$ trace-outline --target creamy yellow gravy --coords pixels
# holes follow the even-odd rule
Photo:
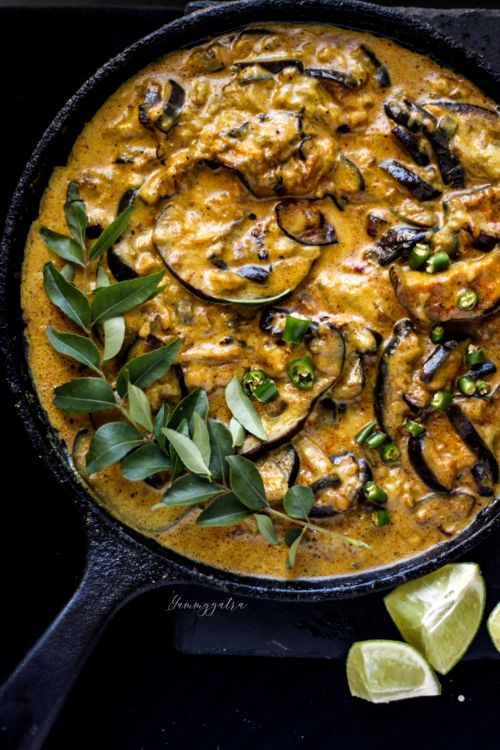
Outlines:
[[[376,330],[385,340],[377,353],[363,355],[364,389],[349,401],[348,346],[341,379],[325,395],[340,404],[336,415],[319,400],[293,442],[302,458],[298,482],[307,484],[328,473],[328,457],[348,450],[369,460],[375,480],[389,493],[390,524],[376,529],[369,507],[343,495],[342,487],[329,490],[328,501],[338,512],[317,522],[368,542],[372,549],[357,549],[315,533],[308,533],[293,571],[285,570],[286,546],[269,546],[257,533],[253,519],[232,527],[203,529],[194,523],[199,510],[150,510],[162,494],[146,484],[126,482],[116,466],[85,479],[96,499],[117,519],[186,557],[236,573],[281,578],[332,576],[388,564],[438,544],[463,529],[491,498],[480,496],[469,471],[476,458],[464,442],[436,422],[428,452],[438,451],[441,481],[468,489],[475,497],[456,502],[446,497],[418,503],[429,491],[409,465],[401,423],[411,413],[401,399],[402,390],[426,396],[449,383],[449,372],[426,385],[419,379],[421,364],[433,347],[429,339],[430,325],[416,319],[399,391],[394,392],[390,418],[403,454],[398,464],[383,464],[377,452],[357,446],[353,436],[374,416],[373,392],[379,358],[397,320],[409,316],[397,299],[386,268],[369,253],[376,240],[367,233],[367,213],[377,211],[393,225],[446,224],[441,198],[421,203],[378,166],[383,159],[395,158],[448,195],[453,189],[443,185],[434,158],[427,167],[418,167],[390,134],[393,125],[382,109],[387,97],[407,97],[418,103],[446,100],[493,106],[472,83],[433,62],[388,40],[327,26],[269,25],[267,33],[231,33],[193,49],[174,52],[143,69],[110,97],[78,136],[66,165],[55,169],[26,242],[22,292],[30,366],[39,397],[49,419],[70,450],[78,429],[94,430],[99,421],[58,411],[52,404],[53,388],[82,372],[78,366],[52,351],[44,334],[48,325],[71,332],[71,324],[48,302],[42,287],[42,267],[48,260],[63,265],[40,241],[40,225],[66,233],[63,207],[68,180],[77,180],[92,224],[103,228],[116,216],[118,203],[125,190],[136,189],[136,213],[115,252],[141,276],[165,268],[159,250],[173,252],[172,266],[212,295],[235,298],[255,289],[250,282],[205,262],[213,254],[231,264],[255,251],[252,241],[260,234],[277,269],[259,293],[273,294],[297,286],[281,305],[302,315],[326,314],[334,325]],[[286,367],[292,356],[322,356],[303,345],[280,345],[258,327],[262,310],[199,300],[167,272],[163,293],[126,316],[131,356],[147,350],[152,341],[166,343],[180,336],[183,343],[179,359],[188,389],[203,387],[209,392],[212,414],[223,420],[230,418],[221,395],[230,378],[258,366],[290,392]],[[283,196],[320,197],[336,193],[344,210],[329,206],[339,243],[322,247],[302,246],[278,231],[273,210]],[[456,122],[452,143],[465,168],[465,188],[497,184],[500,176],[497,123],[489,121],[467,135],[470,121],[436,109]],[[149,86],[165,87],[169,78],[183,86],[187,97],[177,123],[167,135],[139,123],[138,109]],[[291,65],[272,75],[264,67],[232,67],[235,61],[298,58],[306,68],[338,69],[356,78],[355,90],[307,76]],[[470,400],[467,407],[476,427],[496,455],[499,449],[497,375],[489,376],[493,397]],[[478,233],[477,216],[491,228],[499,215],[473,197],[455,210],[453,229]],[[499,361],[496,316],[469,325],[490,360]],[[155,410],[164,398],[174,405],[180,398],[178,381],[170,375],[146,391]],[[390,73],[391,88],[379,88],[373,63],[359,47],[364,43]],[[353,161],[364,177],[364,190],[354,185],[338,165],[343,157]],[[447,249],[449,226],[432,240],[435,249]],[[464,238],[463,256],[474,260],[483,257]],[[269,403],[267,415],[280,420],[279,404]],[[298,157],[298,117],[305,139]],[[118,359],[108,367],[110,377],[117,373]],[[432,297],[432,285],[421,293]]]

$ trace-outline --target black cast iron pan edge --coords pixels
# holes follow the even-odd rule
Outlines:
[[[26,365],[18,293],[22,255],[27,228],[36,215],[39,201],[53,167],[64,162],[80,129],[118,85],[150,61],[171,49],[192,45],[202,39],[255,21],[320,21],[376,32],[435,57],[436,49],[447,64],[463,72],[492,96],[497,92],[498,78],[476,55],[462,49],[423,23],[412,21],[387,8],[347,0],[237,0],[229,4],[211,8],[167,24],[124,51],[98,71],[61,110],[40,141],[23,174],[12,201],[1,246],[0,285],[0,349],[7,380],[13,392],[17,409],[35,448],[56,479],[70,492],[86,522],[88,543],[86,572],[74,597],[3,688],[0,728],[7,724],[15,750],[40,747],[82,663],[109,618],[122,603],[146,588],[181,581],[213,586],[238,595],[300,601],[347,597],[387,588],[427,572],[465,553],[492,529],[500,516],[500,503],[497,499],[481,512],[462,535],[431,550],[385,569],[316,581],[279,581],[236,576],[190,562],[168,552],[118,523],[92,501],[70,469],[65,452],[39,406]]]

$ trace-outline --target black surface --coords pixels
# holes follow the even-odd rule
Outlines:
[[[341,662],[179,656],[172,650],[172,615],[167,611],[172,592],[160,591],[143,596],[125,608],[111,625],[83,673],[46,747],[54,748],[175,748],[180,746],[206,748],[267,748],[279,743],[285,747],[352,747],[362,735],[376,748],[403,739],[406,730],[418,727],[427,747],[440,747],[445,736],[460,748],[496,746],[495,715],[500,677],[498,663],[461,664],[445,681],[445,698],[387,707],[372,707],[348,698]],[[173,16],[168,10],[81,10],[2,11],[0,18],[0,58],[3,72],[3,102],[0,135],[4,145],[0,205],[2,210],[26,159],[51,116],[86,77],[115,52]],[[7,394],[1,393],[3,435],[4,518],[2,524],[3,626],[1,678],[5,677],[61,606],[76,585],[82,563],[81,532],[74,510],[34,457],[10,408]],[[230,617],[235,629],[241,628],[243,612],[237,611]],[[478,553],[477,559],[496,553],[493,543]],[[468,34],[479,16],[467,19]],[[464,704],[457,701],[458,694],[466,696]],[[194,602],[193,591],[184,596]],[[273,624],[279,635],[280,623]]]

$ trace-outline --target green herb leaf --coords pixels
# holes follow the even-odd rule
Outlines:
[[[173,482],[182,471],[183,467],[180,457],[171,444],[169,447],[169,453],[172,466],[171,473],[171,482]],[[177,429],[178,433],[188,438],[190,437],[188,422],[184,418]],[[163,433],[162,436],[163,440],[166,441],[166,437]]]
[[[128,391],[128,412],[132,421],[150,431],[153,429],[153,424],[150,404],[145,392],[133,384],[129,382]]]
[[[132,205],[122,211],[115,219],[112,223],[107,226],[92,246],[89,256],[91,262],[99,257],[111,247],[121,236],[127,227],[131,217],[135,210],[135,206]]]
[[[65,411],[77,413],[81,412],[90,413],[110,408],[116,405],[112,388],[103,378],[85,377],[75,379],[54,389],[54,398],[53,402],[56,407]]]
[[[160,449],[156,444],[147,444],[138,448],[124,458],[121,463],[121,469],[125,478],[130,481],[141,481],[160,472],[167,471],[172,467],[169,459]]]
[[[213,419],[208,419],[208,430],[210,438],[211,453],[209,467],[212,474],[216,480],[225,482],[229,473],[229,468],[226,459],[228,456],[233,455],[232,438],[230,431],[220,422]]]
[[[123,422],[113,422],[102,425],[96,432],[92,438],[86,458],[86,469],[89,474],[95,473],[119,461],[135,448],[143,444],[143,439],[140,433],[132,426]]]
[[[310,487],[298,485],[296,485],[288,489],[284,497],[283,505],[286,512],[291,518],[303,519],[307,519],[313,505],[314,499],[314,494]]]
[[[107,361],[115,357],[120,351],[124,341],[126,328],[125,323],[125,319],[121,316],[120,316],[103,321],[104,343],[103,361]]]
[[[192,435],[193,441],[198,448],[206,465],[209,466],[211,453],[210,435],[206,423],[196,411],[193,415],[193,431]]]
[[[97,269],[96,278],[96,289],[110,286],[111,282],[107,273],[105,269],[102,265],[99,265]]]
[[[56,351],[77,361],[85,365],[96,372],[100,372],[100,355],[99,351],[93,342],[89,339],[79,335],[61,333],[49,326],[46,331],[47,337],[51,345]]]
[[[174,342],[128,361],[122,368],[117,377],[116,384],[116,388],[120,396],[123,397],[127,391],[128,381],[142,389],[147,387],[159,379],[166,375],[179,352],[182,344],[181,340],[177,338]]]
[[[170,428],[163,428],[163,433],[175,450],[185,467],[191,472],[211,478],[211,473],[197,445],[188,437]]]
[[[206,392],[198,387],[190,393],[176,406],[172,413],[168,426],[173,429],[177,429],[180,423],[185,419],[189,423],[192,419],[194,412],[198,413],[202,419],[206,419],[208,414],[208,400]]]
[[[70,263],[66,263],[60,270],[60,272],[63,277],[66,281],[71,282],[73,281],[75,271],[74,266]]]
[[[240,424],[236,418],[232,417],[229,424],[229,428],[232,438],[232,443],[233,447],[237,447],[241,446],[244,442],[246,436],[246,432],[244,427]]]
[[[285,534],[285,542],[288,547],[292,546],[295,540],[302,535],[303,529],[298,528],[294,528],[288,530]]]
[[[241,305],[244,306],[253,307],[270,304],[279,300],[290,294],[291,290],[292,289],[288,289],[276,295],[264,298],[256,299],[251,299],[243,300],[245,299],[225,298],[219,298],[219,301],[228,303]]]
[[[257,510],[265,507],[267,503],[264,486],[261,475],[256,467],[251,461],[240,456],[228,456],[226,460],[230,467],[230,483],[231,489],[234,493],[244,505],[252,510]]]
[[[262,537],[268,542],[273,545],[279,544],[279,540],[277,536],[271,519],[269,516],[262,514],[255,514],[255,520],[257,524],[258,529]]]
[[[222,489],[219,485],[201,477],[192,474],[188,474],[181,477],[174,482],[167,491],[161,501],[165,505],[169,507],[180,505],[194,505],[208,500],[221,493]]]
[[[82,266],[84,263],[83,252],[81,247],[75,240],[71,238],[51,230],[43,225],[40,230],[40,235],[45,245],[60,257],[68,261]]]
[[[51,302],[57,307],[69,318],[83,329],[88,331],[90,323],[90,309],[88,301],[82,292],[74,285],[66,280],[50,261],[44,267],[44,285],[45,291]]]
[[[267,440],[268,436],[265,430],[259,415],[251,401],[245,394],[238,378],[234,376],[225,389],[225,394],[226,402],[232,414],[245,429],[253,435],[262,440]]]
[[[295,564],[296,556],[298,549],[302,541],[305,530],[306,529],[302,529],[302,531],[294,530],[289,531],[284,539],[289,547],[288,555],[286,561],[286,566],[289,570],[293,569]],[[292,540],[291,531],[295,532],[293,542]]]
[[[166,439],[163,434],[162,429],[167,426],[170,415],[170,406],[165,402],[163,402],[155,417],[153,431],[155,437],[162,451],[166,451]]]
[[[88,219],[85,206],[80,196],[79,188],[77,183],[73,181],[68,184],[64,211],[67,225],[74,240],[83,248],[85,247],[85,234],[88,223]]]
[[[163,290],[158,285],[166,272],[162,271],[157,273],[142,277],[113,284],[108,287],[102,287],[97,290],[92,303],[92,320],[94,324],[118,316],[151,299]]]
[[[197,524],[204,527],[225,526],[239,523],[247,518],[252,514],[238,499],[233,493],[228,492],[214,500],[198,517],[196,521]]]

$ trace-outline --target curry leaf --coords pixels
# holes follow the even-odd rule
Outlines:
[[[208,414],[208,400],[206,392],[198,387],[190,393],[175,407],[170,418],[168,426],[173,429],[177,429],[180,423],[185,419],[189,423],[192,419],[194,412],[198,413],[202,419],[206,419]]]
[[[69,318],[83,329],[88,331],[90,323],[90,309],[89,304],[84,294],[73,284],[67,281],[50,261],[44,267],[44,285],[45,291],[51,302],[57,307]]]
[[[131,217],[135,210],[135,206],[129,206],[120,213],[111,224],[107,226],[92,246],[89,256],[90,261],[95,260],[110,248],[121,236],[127,227]]]
[[[80,335],[61,333],[49,326],[46,332],[49,342],[56,351],[77,361],[83,364],[97,372],[100,372],[100,355],[99,351],[93,342],[89,339]]]
[[[127,455],[121,462],[121,469],[125,478],[130,481],[141,481],[153,475],[170,469],[171,465],[169,458],[163,453],[157,445],[153,444],[143,445]]]
[[[80,196],[79,188],[77,183],[73,181],[68,184],[64,211],[67,225],[73,238],[83,249],[85,245],[85,234],[88,223],[88,218],[86,212],[85,206]]]
[[[233,416],[230,421],[229,428],[232,438],[232,443],[233,447],[238,447],[242,445],[245,439],[246,433],[245,429]]]
[[[214,500],[198,517],[196,523],[201,526],[208,527],[221,526],[225,526],[239,523],[247,518],[252,514],[238,499],[233,493],[228,492]]]
[[[286,512],[291,518],[304,519],[308,517],[313,505],[314,499],[314,494],[310,487],[298,485],[296,485],[288,489],[284,497],[283,505]]]
[[[143,427],[148,431],[152,431],[153,425],[150,403],[145,393],[140,388],[129,382],[127,394],[128,396],[128,414],[133,422]]]
[[[106,381],[100,378],[89,377],[75,379],[54,389],[54,405],[62,410],[76,413],[81,412],[90,413],[110,408],[116,405],[112,388]]]
[[[161,501],[163,504],[169,507],[180,505],[194,505],[208,500],[222,492],[222,488],[217,484],[206,479],[192,474],[188,474],[181,477],[174,482],[167,491]]]
[[[111,282],[107,273],[105,269],[102,265],[99,265],[97,269],[96,278],[96,289],[110,286]]]
[[[64,279],[69,282],[73,281],[75,270],[73,264],[69,263],[67,263],[61,268],[60,272]]]
[[[147,276],[116,283],[109,286],[97,288],[92,304],[92,320],[94,324],[118,316],[151,299],[163,290],[158,285],[166,272],[162,271]]]
[[[166,451],[166,439],[162,431],[163,427],[166,427],[168,423],[170,415],[170,406],[165,402],[163,402],[155,417],[153,428],[154,435],[162,451]]]
[[[108,319],[103,322],[104,344],[103,361],[108,361],[117,355],[120,351],[125,338],[125,320],[121,315],[113,318]]]
[[[119,461],[126,455],[135,448],[143,444],[143,440],[141,434],[132,426],[123,422],[111,422],[100,427],[93,436],[89,448],[86,458],[86,471],[91,474],[99,471]]]
[[[210,440],[211,453],[209,467],[215,479],[222,481],[226,481],[229,472],[229,468],[226,459],[228,456],[233,455],[232,438],[230,431],[220,422],[209,418],[208,423],[208,429]]]
[[[257,524],[258,529],[262,537],[271,544],[274,545],[279,544],[279,540],[277,536],[271,519],[269,516],[262,514],[255,514],[255,520]]]
[[[194,442],[198,448],[206,465],[209,466],[211,454],[211,445],[209,432],[206,423],[196,411],[193,415],[193,432],[192,437]]]
[[[238,498],[244,505],[252,510],[257,510],[265,507],[267,503],[263,481],[261,476],[255,465],[250,461],[240,456],[228,456],[226,459],[230,467],[230,483],[231,489]]]
[[[180,457],[172,445],[169,445],[169,453],[172,467],[171,472],[171,481],[173,482],[182,471],[183,466]],[[186,419],[183,419],[177,428],[178,433],[188,438],[190,438],[189,427]],[[166,437],[163,433],[163,428],[162,430],[162,438],[166,443]]]
[[[40,230],[40,235],[45,245],[60,257],[70,262],[80,265],[84,265],[84,261],[82,247],[74,239],[58,233],[44,226]]]
[[[295,564],[296,556],[298,549],[302,541],[305,529],[300,530],[295,529],[288,531],[285,537],[285,543],[289,546],[289,550],[288,555],[286,561],[286,566],[289,570],[293,569]]]
[[[120,396],[124,397],[129,382],[142,389],[147,387],[165,375],[169,370],[180,350],[182,341],[178,339],[171,343],[128,361],[122,368],[117,377],[116,388]]]
[[[210,478],[211,474],[197,445],[188,437],[170,428],[163,428],[163,432],[166,437],[177,453],[180,459],[186,468],[193,473],[202,475]]]
[[[234,376],[225,389],[225,394],[226,402],[232,414],[245,429],[253,435],[262,440],[267,440],[268,436],[265,430],[260,417],[254,406],[244,391],[238,378]]]

